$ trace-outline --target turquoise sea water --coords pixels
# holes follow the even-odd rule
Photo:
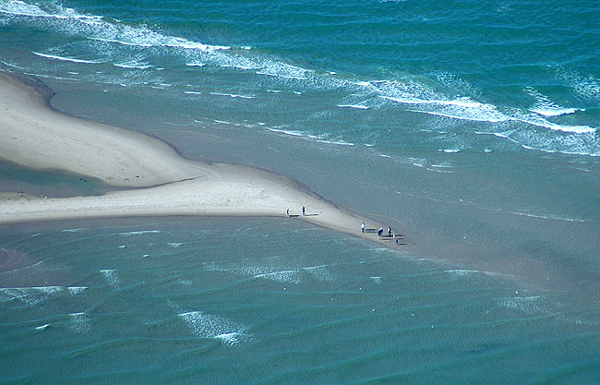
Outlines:
[[[348,383],[476,383],[497,384],[548,383],[575,384],[598,383],[600,335],[596,327],[557,305],[545,293],[482,271],[457,269],[366,244],[357,239],[283,220],[155,219],[141,225],[132,220],[109,223],[70,223],[83,227],[70,228],[68,224],[16,226],[1,236],[5,271],[0,276],[6,287],[0,289],[3,383],[77,383],[81,384],[126,383],[240,383],[249,384],[276,383],[301,384]]]
[[[415,246],[414,254],[394,253],[357,240],[304,225],[273,220],[207,219],[138,220],[17,226],[0,228],[0,380],[9,383],[122,383],[547,383],[568,384],[599,383],[600,251],[600,10],[594,2],[463,1],[459,2],[353,0],[338,4],[304,0],[272,2],[253,1],[0,1],[0,68],[37,77],[54,89],[53,107],[66,113],[135,129],[168,141],[187,158],[252,165],[290,176],[336,204],[390,225],[406,234]],[[105,188],[69,175],[48,175],[2,163],[0,189],[52,196],[103,193]]]

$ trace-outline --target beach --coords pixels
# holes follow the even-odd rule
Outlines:
[[[392,247],[397,247],[396,239],[406,246],[406,238],[377,236],[373,231],[361,232],[361,223],[367,222],[370,228],[379,228],[385,225],[352,214],[318,197],[287,178],[254,168],[218,163],[210,164],[184,159],[169,145],[157,139],[125,129],[67,116],[51,109],[48,98],[53,94],[33,79],[24,79],[5,73],[0,75],[0,107],[3,111],[0,122],[6,134],[0,144],[0,152],[3,158],[26,167],[42,170],[60,170],[76,174],[86,178],[96,178],[105,184],[129,189],[109,192],[101,196],[87,196],[64,198],[33,197],[16,194],[4,194],[0,210],[0,224],[75,219],[147,216],[244,216],[297,218],[316,225],[381,242]]]
[[[600,69],[594,47],[600,47],[600,8],[593,2],[460,2],[349,0],[342,3],[309,0],[200,2],[192,1],[0,0],[0,383],[87,384],[361,384],[599,384],[600,378]]]

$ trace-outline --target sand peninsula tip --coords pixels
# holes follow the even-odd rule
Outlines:
[[[307,190],[288,178],[250,167],[220,163],[208,164],[182,158],[168,143],[137,132],[66,115],[52,109],[49,102],[52,92],[35,79],[0,72],[0,124],[4,131],[0,141],[0,157],[23,166],[40,170],[61,170],[98,179],[108,185],[127,189],[110,192],[101,196],[83,196],[67,198],[0,199],[0,224],[73,219],[146,216],[237,216],[278,217],[303,220],[319,226],[379,242],[390,247],[408,246],[402,235],[377,235],[377,229],[386,225],[350,213]],[[362,222],[369,224],[366,231],[360,231]]]

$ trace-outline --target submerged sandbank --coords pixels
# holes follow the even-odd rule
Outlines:
[[[0,125],[4,128],[0,143],[0,157],[24,166],[41,170],[62,170],[98,179],[111,186],[132,188],[127,190],[113,191],[101,196],[84,196],[68,198],[0,197],[0,224],[72,219],[147,216],[193,215],[212,216],[269,216],[299,219],[327,228],[377,241],[392,247],[398,246],[395,241],[405,245],[405,238],[378,237],[372,230],[361,234],[361,222],[365,222],[368,229],[386,226],[350,213],[308,191],[290,179],[268,172],[248,167],[226,164],[209,164],[184,159],[167,143],[134,131],[72,117],[52,110],[49,105],[50,92],[31,79],[0,73]]]

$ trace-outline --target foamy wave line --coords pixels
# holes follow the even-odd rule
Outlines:
[[[0,288],[0,302],[7,302],[17,300],[29,305],[34,305],[49,299],[65,292],[72,296],[78,295],[88,288],[83,286],[79,287],[47,286],[41,286],[39,287],[29,287],[7,288]]]
[[[40,53],[38,52],[32,51],[32,53],[38,56],[50,59],[69,62],[85,64],[98,64],[102,63],[101,61],[80,59],[62,56],[49,54]]]
[[[145,26],[130,26],[117,21],[106,21],[102,16],[88,15],[82,15],[73,9],[54,4],[46,5],[47,10],[38,5],[28,4],[19,0],[0,2],[0,13],[16,16],[31,18],[55,19],[59,23],[55,27],[72,35],[81,35],[91,40],[141,47],[148,47],[161,46],[204,51],[230,50],[229,46],[210,45],[156,32]]]
[[[539,121],[521,118],[511,118],[510,120],[516,121],[535,126],[550,129],[554,131],[560,131],[568,133],[583,134],[590,133],[594,133],[599,129],[594,127],[586,126],[565,126],[549,122],[545,120]]]
[[[307,80],[309,75],[312,71],[296,66],[290,65],[285,63],[266,60],[260,64],[261,69],[259,69],[256,73],[260,75],[274,76],[283,78],[287,79],[298,80]]]
[[[127,62],[125,63],[114,63],[112,64],[116,67],[127,69],[149,69],[153,67],[152,65],[147,64],[143,64],[135,62]]]
[[[539,115],[546,117],[554,117],[566,115],[570,115],[580,111],[584,113],[585,109],[563,108],[557,107],[559,108],[549,108],[545,109],[539,108],[534,108],[530,109],[530,111]]]
[[[143,231],[139,231],[125,232],[119,233],[119,235],[124,236],[133,236],[149,234],[158,234],[162,232],[161,230],[141,230]]]
[[[205,51],[228,50],[231,48],[227,46],[219,46],[211,45],[190,41],[186,39],[158,34],[148,30],[147,31],[148,36],[146,38],[140,37],[136,37],[137,33],[133,36],[127,36],[130,34],[125,34],[120,38],[112,38],[90,37],[90,40],[95,40],[110,43],[147,48],[154,47],[166,47],[187,49]],[[140,30],[140,34],[144,34]]]
[[[64,229],[60,232],[73,233],[83,232],[90,229],[88,228],[75,228],[71,229]]]
[[[101,20],[102,16],[91,16],[78,14],[73,8],[60,7],[56,8],[58,13],[52,14],[45,11],[37,5],[28,4],[19,0],[14,0],[12,1],[5,1],[0,4],[0,13],[8,14],[13,16],[17,16],[37,18],[73,19],[78,19]]]
[[[464,120],[497,123],[509,121],[514,121],[562,132],[578,134],[595,133],[599,128],[587,126],[573,126],[561,125],[550,122],[540,117],[534,117],[533,115],[526,117],[508,116],[498,111],[495,106],[471,101],[460,100],[450,101],[433,100],[431,101],[404,99],[386,96],[380,96],[380,98],[404,104],[413,105],[435,105],[443,107],[450,106],[459,108],[455,110],[435,110],[413,109],[409,111],[432,115]],[[560,112],[553,115],[548,112],[544,116],[557,116],[565,114],[569,111],[583,111],[583,109],[561,109]],[[531,111],[538,114],[542,111]]]
[[[299,137],[303,137],[306,135],[305,134],[299,131],[290,130],[286,130],[273,128],[267,128],[269,131],[286,134],[287,135]]]
[[[268,130],[274,132],[283,134],[308,140],[313,140],[317,142],[326,144],[342,146],[354,146],[357,144],[350,142],[340,139],[336,140],[328,139],[327,134],[317,135],[313,135],[299,131],[293,130],[288,130],[272,128],[267,127]]]
[[[77,313],[73,313],[69,314],[70,319],[71,323],[70,327],[75,331],[84,334],[90,331],[89,316],[84,312],[79,312]]]
[[[539,296],[531,296],[527,297],[521,297],[503,298],[497,299],[497,304],[508,309],[521,311],[529,315],[542,312],[542,309],[539,302],[540,298]]]
[[[408,98],[402,98],[380,95],[380,98],[403,104],[419,106],[439,106],[443,108],[449,107],[456,109],[444,110],[436,110],[410,109],[414,112],[465,120],[495,123],[506,121],[511,119],[498,111],[495,106],[472,101],[468,99],[450,100],[424,100]]]
[[[233,98],[250,99],[256,99],[256,96],[248,95],[243,95],[224,93],[214,92],[210,92],[211,95],[220,96],[225,96]]]
[[[370,107],[362,105],[355,105],[349,104],[347,105],[337,105],[337,107],[342,108],[348,108],[357,109],[366,110],[370,109]]]
[[[281,271],[272,271],[258,274],[254,275],[254,279],[255,278],[265,279],[280,282],[284,282],[298,284],[301,282],[301,278],[300,271],[296,270],[283,270]]]
[[[213,338],[219,340],[228,345],[236,345],[244,341],[252,339],[251,336],[245,333],[246,328],[242,325],[236,323],[226,318],[218,316],[206,314],[200,311],[192,311],[179,314],[177,315],[186,322],[194,335],[203,338]]]
[[[536,99],[536,101],[534,105],[529,111],[545,117],[554,117],[573,114],[579,111],[585,111],[585,109],[567,108],[561,107],[555,103],[551,101],[549,97],[543,94],[536,90],[532,87],[527,87],[524,91],[528,94]]]
[[[344,146],[355,146],[355,143],[348,142],[343,140],[331,140],[319,139],[318,142],[328,144]]]
[[[108,285],[112,286],[113,287],[118,287],[120,284],[120,280],[118,276],[116,271],[111,269],[103,269],[99,271],[103,276]]]

